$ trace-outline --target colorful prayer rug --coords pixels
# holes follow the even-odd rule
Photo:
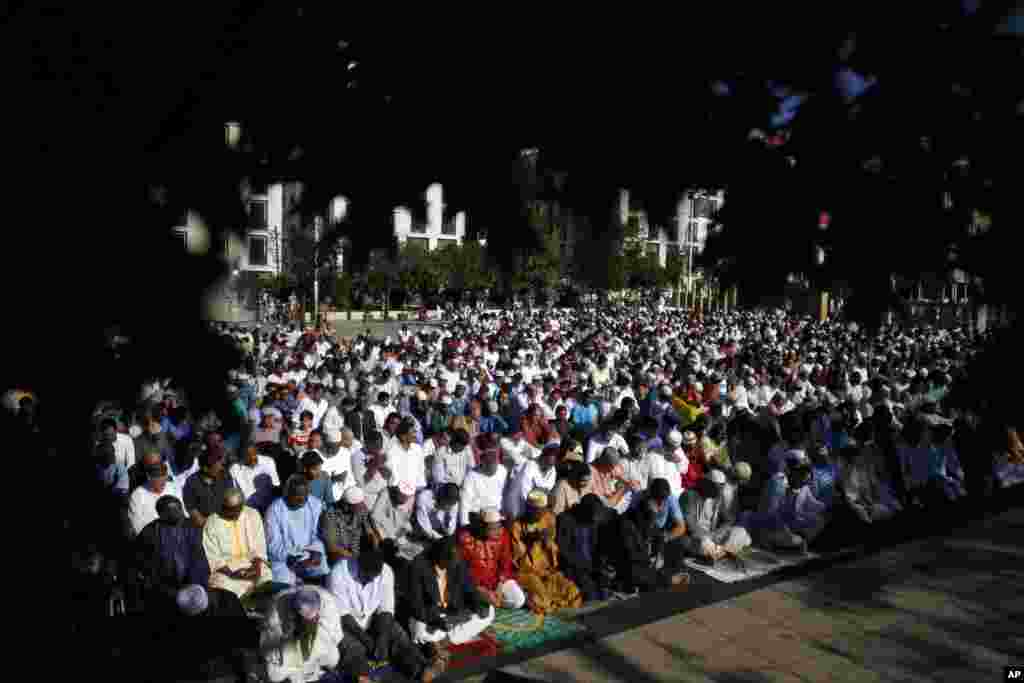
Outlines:
[[[535,648],[556,641],[574,639],[586,631],[584,626],[568,619],[552,615],[543,616],[534,614],[526,610],[501,609],[496,609],[496,616],[492,626],[502,647],[502,653]]]

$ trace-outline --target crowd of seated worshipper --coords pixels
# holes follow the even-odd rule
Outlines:
[[[534,354],[511,355],[484,344],[483,355],[498,358],[497,368],[461,371],[449,361],[431,378],[409,372],[424,362],[366,338],[321,357],[321,340],[301,334],[272,339],[262,388],[229,391],[230,404],[250,416],[247,435],[213,413],[193,420],[184,405],[152,400],[131,419],[98,419],[88,495],[95,504],[98,537],[150,614],[165,617],[217,613],[276,589],[264,655],[271,680],[315,680],[326,671],[345,670],[366,681],[369,659],[388,658],[409,678],[432,681],[447,666],[446,644],[467,643],[491,627],[497,609],[525,609],[544,615],[626,593],[686,588],[686,561],[710,565],[740,557],[753,546],[788,553],[826,551],[877,537],[904,516],[951,509],[977,488],[1006,486],[1024,478],[1024,449],[1013,425],[993,425],[979,437],[967,419],[939,416],[944,384],[916,377],[906,386],[875,371],[829,374],[816,364],[791,355],[781,368],[712,350],[682,352],[672,371],[652,358],[631,368],[621,343],[577,349],[580,370],[542,379]]]

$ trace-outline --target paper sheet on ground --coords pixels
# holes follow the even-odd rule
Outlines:
[[[806,555],[796,554],[773,553],[765,550],[755,548],[744,553],[742,557],[742,563],[738,564],[730,559],[724,559],[717,562],[712,566],[705,566],[689,558],[684,561],[688,569],[700,571],[719,581],[730,583],[756,578],[785,567],[796,566],[821,556],[810,552]]]

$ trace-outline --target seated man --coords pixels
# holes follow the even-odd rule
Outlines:
[[[618,590],[626,592],[640,591],[645,592],[658,590],[689,583],[689,575],[677,569],[683,562],[664,563],[659,570],[652,554],[652,546],[657,547],[661,543],[659,537],[664,534],[664,525],[658,525],[658,517],[663,514],[667,523],[673,503],[678,512],[678,500],[656,483],[665,479],[655,479],[650,488],[663,498],[660,502],[648,493],[637,498],[632,507],[623,515],[615,516],[600,530],[599,551],[600,562],[609,562],[615,574],[614,584]],[[671,529],[673,533],[679,533],[680,528],[686,530],[681,521]],[[677,519],[683,519],[680,512]]]
[[[535,490],[528,497],[524,516],[513,523],[511,528],[513,560],[517,583],[527,592],[529,608],[535,613],[545,614],[564,608],[574,608],[582,605],[583,598],[576,585],[559,572],[559,551],[555,539],[556,517],[548,508],[548,496],[543,490]]]
[[[842,469],[840,487],[846,504],[863,524],[867,525],[892,518],[898,510],[885,504],[881,492],[881,484],[870,459],[864,457],[869,451],[865,444],[843,448],[840,454]]]
[[[458,541],[472,581],[492,606],[519,609],[526,603],[526,596],[514,578],[511,536],[502,523],[500,511],[496,508],[492,507],[484,509],[475,528],[461,530],[458,534]]]
[[[246,613],[237,596],[229,591],[193,584],[181,588],[176,595],[177,613],[170,623],[162,622],[157,626],[161,645],[177,654],[162,664],[161,669],[167,680],[218,680],[227,678],[250,681],[256,680],[259,664],[245,647],[252,647],[248,634],[239,632],[238,628],[233,629],[228,642],[223,639],[195,638],[196,617],[231,617],[243,628],[252,623],[246,620]],[[253,624],[253,637],[257,627]]]
[[[934,428],[934,448],[929,475],[929,484],[934,494],[934,498],[938,504],[954,503],[967,495],[964,479],[964,474],[958,453],[952,439],[953,433],[953,427],[947,424],[940,424]]]
[[[532,490],[543,489],[550,497],[555,487],[557,474],[555,465],[560,449],[560,444],[552,444],[544,447],[536,460],[530,460],[526,462],[514,480],[510,480],[505,495],[505,505],[504,510],[510,519],[517,519],[522,515],[527,497]]]
[[[189,477],[183,491],[183,499],[186,511],[195,525],[200,529],[204,526],[209,516],[215,514],[221,507],[226,489],[238,487],[226,472],[225,463],[226,457],[222,448],[208,448],[201,460],[200,470]]]
[[[583,496],[594,493],[592,483],[592,471],[590,466],[581,461],[572,461],[568,473],[568,478],[560,481],[556,484],[553,494],[552,513],[557,516],[570,509],[580,502]]]
[[[827,506],[816,498],[812,489],[811,466],[805,459],[788,463],[786,476],[787,488],[778,509],[781,520],[785,527],[802,540],[801,546],[804,550],[817,538],[827,525],[829,518]]]
[[[599,554],[599,541],[602,525],[616,516],[596,494],[588,494],[574,507],[557,517],[557,539],[561,572],[578,586],[586,602],[606,598],[603,574]]]
[[[246,505],[257,510],[262,514],[269,506],[275,496],[275,488],[280,486],[280,481],[275,460],[269,456],[260,454],[256,444],[250,444],[245,450],[243,459],[230,467],[229,474],[245,497]]]
[[[331,508],[335,505],[333,480],[322,472],[323,458],[318,452],[309,449],[301,457],[300,462],[302,470],[310,488],[310,495],[319,499],[325,508]]]
[[[181,500],[174,496],[166,495],[158,500],[156,506],[159,518],[146,526],[135,540],[133,568],[124,575],[129,583],[141,578],[147,613],[156,616],[174,614],[176,593],[181,587],[191,584],[207,585],[210,574],[209,564],[204,552],[202,541],[202,532],[186,521]]]
[[[455,537],[448,537],[436,542],[425,552],[420,554],[411,564],[409,601],[411,614],[409,631],[415,644],[431,644],[431,663],[440,667],[439,660],[445,659],[447,653],[444,647],[439,647],[445,640],[455,645],[467,643],[475,639],[492,624],[495,614],[494,609],[473,585],[468,576],[467,567],[461,558]]]
[[[172,496],[184,504],[180,490],[170,481],[169,472],[166,464],[161,462],[159,454],[155,452],[151,452],[143,456],[142,464],[146,478],[146,482],[134,490],[129,497],[128,514],[132,536],[137,535],[150,523],[158,518],[156,503],[163,496]]]
[[[265,658],[268,679],[273,683],[314,683],[334,674],[340,662],[340,652],[345,647],[340,615],[334,596],[320,587],[307,585],[284,591],[275,596],[264,623],[260,648]],[[370,677],[362,676],[359,683],[368,683]]]
[[[416,503],[416,515],[414,520],[415,536],[430,542],[455,534],[458,522],[458,507],[460,496],[459,486],[450,482],[441,485],[438,489],[436,494],[429,488],[419,492]]]
[[[664,570],[664,575],[671,578],[677,576],[682,568],[685,550],[684,539],[687,529],[686,522],[678,501],[671,493],[671,488],[667,480],[660,478],[653,480],[646,492],[634,498],[633,506],[648,506],[654,514],[653,529],[638,529],[644,539],[650,542],[650,556],[656,568]],[[634,585],[650,583],[644,580],[639,581],[633,580]],[[634,522],[640,518],[632,517]]]
[[[313,580],[327,575],[328,569],[324,545],[317,536],[319,522],[323,509],[321,502],[310,494],[309,487],[304,475],[296,474],[287,480],[282,497],[274,501],[268,509],[265,524],[269,558],[274,581],[294,586],[300,576],[306,580]]]
[[[368,658],[390,661],[399,672],[410,678],[428,682],[442,671],[439,666],[431,668],[424,657],[395,618],[395,578],[391,568],[385,564],[381,555],[373,550],[366,550],[357,558],[349,558],[335,564],[328,579],[327,590],[336,598],[345,637],[341,645],[343,670],[357,677],[369,676]]]
[[[595,460],[592,465],[592,490],[610,508],[620,513],[627,509],[633,493],[624,479],[625,474],[621,461],[620,451],[614,447],[607,447]]]
[[[502,507],[504,490],[508,477],[508,470],[499,464],[499,448],[489,446],[481,452],[479,466],[467,475],[461,493],[459,524],[462,528],[470,526],[473,516],[478,515],[486,507]]]
[[[328,449],[327,457],[323,463],[322,470],[330,479],[333,485],[333,497],[335,501],[340,501],[346,489],[357,484],[352,470],[353,454],[362,450],[362,444],[355,440],[352,431],[346,427],[340,430],[340,440],[336,449]]]
[[[805,463],[806,457],[802,450],[791,449],[778,451],[782,453],[775,459],[782,464],[770,464],[771,473],[763,485],[760,502],[757,510],[743,513],[740,522],[744,528],[748,529],[759,545],[769,549],[806,551],[808,541],[789,526],[783,506],[789,498],[791,490],[789,477],[785,468],[795,469],[802,464],[809,478],[810,467]]]
[[[427,457],[429,462],[429,476],[432,484],[435,488],[447,483],[453,483],[460,487],[464,485],[465,479],[473,469],[475,460],[470,444],[470,440],[467,430],[456,430],[448,437],[446,432],[441,432],[441,439],[436,434],[432,439],[435,446]]]
[[[402,576],[407,563],[416,557],[423,549],[423,545],[414,540],[415,485],[410,481],[402,481],[396,486],[391,486],[384,495],[380,496],[370,514],[370,525],[378,545],[387,562]]]
[[[365,495],[359,486],[352,486],[345,490],[342,499],[333,510],[323,510],[318,525],[318,535],[324,543],[329,563],[333,564],[342,559],[359,556],[364,539],[369,539],[372,535]]]
[[[210,568],[210,587],[229,591],[242,598],[260,584],[272,580],[272,574],[267,557],[267,549],[263,521],[258,511],[245,505],[244,495],[240,489],[228,489],[225,493],[221,510],[209,518],[203,530],[203,545]]]
[[[364,449],[353,454],[352,470],[355,478],[355,484],[362,489],[365,495],[367,507],[372,510],[378,497],[386,490],[392,473],[385,465],[386,456],[383,449],[383,435],[378,431],[366,432]]]
[[[687,551],[704,561],[712,563],[728,555],[734,556],[751,545],[750,536],[743,527],[735,525],[735,519],[731,517],[723,498],[723,490],[727,484],[726,476],[721,470],[712,469],[698,482],[696,487],[687,491],[685,495],[685,511],[684,516],[688,532],[683,541]]]

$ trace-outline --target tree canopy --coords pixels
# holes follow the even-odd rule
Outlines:
[[[25,77],[7,92],[22,120],[14,152],[25,152],[12,193],[9,281],[24,286],[56,277],[84,283],[69,302],[16,294],[12,318],[43,337],[11,371],[11,382],[34,385],[45,398],[63,396],[78,419],[112,380],[126,396],[146,374],[172,375],[189,385],[197,408],[220,399],[222,358],[207,357],[202,369],[181,349],[196,348],[207,338],[195,315],[202,292],[225,273],[217,254],[186,257],[168,231],[184,208],[196,211],[218,238],[245,225],[244,190],[280,179],[302,179],[304,204],[319,211],[339,192],[350,199],[351,262],[365,265],[373,248],[389,247],[393,206],[417,206],[427,184],[442,181],[450,210],[466,210],[470,226],[486,226],[491,265],[504,274],[515,273],[523,250],[542,254],[544,242],[521,208],[534,191],[522,177],[521,149],[540,148],[544,172],[565,174],[553,191],[591,233],[576,258],[609,266],[595,270],[607,281],[619,277],[612,255],[623,228],[615,219],[618,188],[628,187],[654,223],[664,223],[687,187],[725,187],[723,247],[709,247],[709,258],[733,260],[732,276],[763,282],[793,269],[809,271],[818,213],[831,212],[825,280],[840,274],[866,292],[884,271],[932,268],[952,236],[934,200],[954,160],[969,159],[958,196],[991,218],[991,230],[981,239],[957,242],[964,267],[984,274],[985,294],[1006,299],[1016,291],[1014,235],[1022,220],[1016,167],[1021,156],[1024,85],[1019,21],[1007,21],[1009,2],[933,2],[902,14],[874,4],[762,6],[687,8],[686,18],[617,17],[606,31],[527,16],[493,31],[457,30],[410,19],[370,27],[352,21],[349,7],[328,3],[311,7],[238,1],[212,5],[62,6],[57,13],[35,3],[12,11],[5,40],[11,71]],[[120,323],[137,343],[139,364],[116,374],[96,358],[79,357],[86,392],[66,392],[67,368],[54,366],[69,340],[101,348],[104,329]],[[55,310],[88,310],[72,334],[53,333]],[[237,150],[225,148],[223,123],[242,122],[243,137]],[[170,291],[154,302],[156,284]]]

